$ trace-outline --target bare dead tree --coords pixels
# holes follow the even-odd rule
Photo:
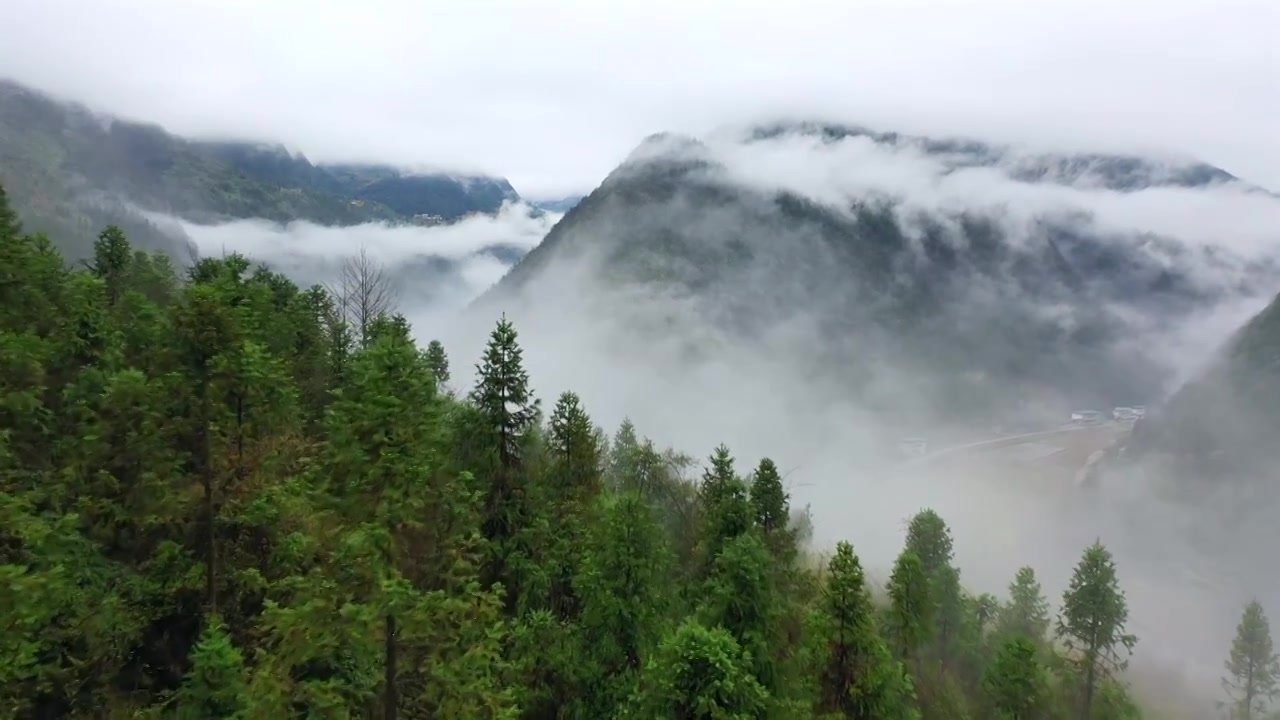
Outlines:
[[[337,313],[352,330],[362,347],[368,344],[373,323],[379,318],[394,313],[399,297],[399,289],[380,261],[370,255],[362,245],[358,253],[344,260],[338,277],[333,284],[325,287],[333,300]]]

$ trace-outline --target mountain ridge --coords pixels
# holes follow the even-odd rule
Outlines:
[[[574,264],[592,267],[565,277],[595,277],[603,295],[631,293],[640,298],[614,307],[626,323],[672,330],[677,312],[656,310],[653,318],[640,317],[646,292],[679,301],[701,321],[746,338],[806,316],[815,326],[814,366],[878,367],[880,372],[924,379],[937,372],[925,405],[963,406],[984,392],[1006,396],[1046,392],[1061,411],[1071,403],[1099,405],[1152,402],[1166,391],[1174,373],[1140,337],[1175,331],[1181,322],[1222,300],[1274,288],[1280,269],[1272,257],[1259,263],[1218,248],[1193,246],[1155,233],[1135,233],[1107,227],[1091,211],[1065,206],[1019,220],[1003,211],[1009,201],[920,207],[874,183],[837,197],[815,196],[799,188],[770,185],[740,174],[742,147],[798,138],[818,150],[832,143],[870,143],[878,152],[911,153],[934,164],[938,178],[994,166],[1010,188],[1056,186],[1128,196],[1165,187],[1193,191],[1221,186],[1243,187],[1243,182],[1219,169],[1169,172],[1167,167],[1087,159],[1043,164],[1076,169],[1075,174],[1018,172],[1023,165],[972,160],[984,145],[902,143],[897,134],[838,133],[797,125],[786,133],[760,133],[730,147],[668,132],[649,136],[493,287],[471,304],[476,312],[543,302],[549,286],[564,284],[557,271]],[[1089,173],[1114,172],[1110,188]],[[953,161],[959,146],[964,163]]]
[[[189,240],[146,220],[130,206],[202,223],[254,218],[280,222],[299,220],[341,226],[372,222],[431,224],[452,222],[473,213],[494,213],[505,203],[521,199],[506,179],[460,174],[412,172],[384,165],[312,164],[306,156],[269,143],[188,139],[167,132],[160,125],[117,118],[6,79],[0,79],[0,178],[15,205],[34,230],[46,231],[70,244],[69,255],[84,256],[95,234],[106,224],[123,225],[138,246],[175,252],[180,256],[194,251]]]

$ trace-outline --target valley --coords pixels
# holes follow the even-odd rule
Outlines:
[[[437,33],[468,14],[383,7],[330,17],[331,29],[378,24],[377,44],[342,36],[317,44],[323,7],[278,17],[267,7],[218,29],[238,8],[210,8],[202,26],[223,34],[216,64],[197,73],[199,39],[169,60],[190,74],[167,85],[176,99],[196,79],[229,110],[157,98],[144,80],[121,85],[111,113],[25,79],[0,79],[0,617],[0,718],[680,719],[685,720],[1197,720],[1228,707],[1234,720],[1269,719],[1280,674],[1266,612],[1280,606],[1273,555],[1280,502],[1280,199],[1267,165],[1197,113],[1173,112],[1149,134],[1197,141],[1156,147],[1123,135],[1122,91],[1032,123],[1030,88],[995,123],[948,111],[965,96],[906,83],[908,63],[751,63],[727,53],[735,82],[714,83],[710,50],[664,65],[686,39],[652,47],[638,31],[599,35],[617,10],[575,8],[507,27],[512,8],[452,36]],[[570,15],[596,44],[550,75]],[[791,93],[825,71],[839,80],[815,102]],[[1114,106],[1110,127],[1071,127],[1089,108]],[[277,62],[232,78],[242,54]],[[992,82],[1022,66],[1014,56],[980,74]],[[255,83],[285,70],[299,75],[266,91]],[[627,70],[607,56],[649,47]],[[258,46],[257,23],[279,23],[272,43]],[[534,27],[548,40],[510,56]],[[967,45],[936,67],[976,61]],[[938,112],[909,111],[930,98],[949,98]],[[169,63],[143,63],[130,72],[165,74]],[[884,76],[879,113],[867,83]],[[492,34],[502,51],[463,43]],[[909,36],[932,17],[908,13]]]

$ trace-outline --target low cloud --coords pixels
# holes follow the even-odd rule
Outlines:
[[[944,152],[926,152],[914,144],[892,145],[859,135],[832,141],[807,133],[789,133],[773,139],[741,143],[741,133],[724,130],[708,142],[711,156],[724,163],[732,179],[769,190],[788,190],[840,208],[852,199],[880,195],[902,200],[907,207],[951,213],[966,211],[992,211],[1014,224],[1015,236],[1038,218],[1067,211],[1083,213],[1103,231],[1165,235],[1201,247],[1225,248],[1249,258],[1272,257],[1280,250],[1280,198],[1241,181],[1194,188],[1157,186],[1125,191],[1103,189],[1096,174],[1086,172],[1078,179],[1060,182],[1022,182],[1014,176],[1046,157],[1023,148],[997,148],[989,166],[966,166]],[[1179,165],[1190,165],[1186,159],[1142,159],[1151,166],[1153,181],[1163,180]]]
[[[837,210],[871,197],[894,197],[902,224],[968,212],[993,218],[1013,242],[1042,242],[1046,223],[1086,232],[1103,247],[1150,259],[1150,269],[1188,278],[1194,291],[1216,294],[1174,310],[1102,296],[1068,303],[1028,299],[1015,282],[992,279],[969,289],[991,325],[1016,311],[1073,325],[1082,309],[1112,312],[1131,333],[1116,341],[1117,356],[1158,359],[1171,374],[1168,391],[1200,369],[1242,322],[1270,299],[1280,275],[1250,268],[1276,257],[1280,200],[1235,184],[1189,189],[1151,188],[1125,192],[1103,189],[1088,178],[1061,184],[1016,182],[1009,165],[956,169],[916,149],[883,147],[860,138],[828,143],[804,136],[743,144],[714,137],[698,145],[668,136],[633,153],[636,162],[662,157],[721,163],[702,177],[715,187],[761,190],[758,209],[749,195],[733,199],[677,183],[643,194],[592,209],[611,220],[560,238],[566,248],[521,294],[481,305],[448,328],[444,340],[458,367],[455,382],[462,389],[499,311],[516,323],[535,390],[549,404],[563,390],[577,391],[596,420],[611,430],[629,416],[643,434],[703,458],[722,441],[735,453],[743,473],[767,454],[785,471],[794,503],[812,508],[817,549],[850,539],[875,578],[883,580],[903,540],[906,520],[922,507],[934,507],[952,525],[964,581],[972,590],[1001,593],[1020,564],[1035,567],[1055,608],[1083,548],[1099,537],[1114,551],[1131,607],[1130,629],[1140,635],[1133,677],[1141,688],[1189,708],[1212,699],[1241,599],[1253,595],[1280,603],[1280,589],[1272,580],[1241,573],[1233,557],[1186,534],[1191,519],[1205,511],[1159,495],[1159,482],[1109,482],[1089,491],[1076,486],[1076,465],[988,458],[909,471],[888,456],[903,435],[924,436],[935,449],[1020,430],[995,427],[978,411],[967,421],[945,424],[928,419],[928,397],[947,390],[947,383],[900,363],[842,364],[849,357],[875,357],[883,337],[872,332],[840,339],[853,354],[824,356],[833,339],[812,308],[787,306],[788,298],[803,296],[842,302],[843,287],[802,288],[785,271],[794,254],[812,253],[817,265],[833,261],[815,237],[767,223],[770,194],[784,189]],[[627,251],[627,242],[659,243],[673,234],[687,237],[712,265],[749,257],[745,267],[734,267],[735,288],[712,289],[753,296],[743,328],[726,326],[713,299],[658,285],[623,287],[599,273],[607,253]],[[1062,423],[1071,407],[1042,388],[1005,386],[993,369],[989,389],[1023,402],[1032,430]],[[663,270],[698,277],[698,269],[677,265]],[[870,382],[862,399],[847,390],[857,382]],[[747,248],[736,255],[719,253],[735,241]],[[919,423],[902,421],[919,408]],[[1121,277],[1135,269],[1109,268]]]
[[[661,130],[702,133],[722,123],[794,113],[826,114],[905,132],[947,132],[1111,150],[1178,149],[1265,184],[1280,186],[1280,146],[1273,128],[1280,109],[1272,32],[1280,20],[1274,0],[1127,0],[1042,0],[1029,4],[1000,0],[873,0],[845,5],[801,0],[782,9],[772,3],[691,3],[674,0],[586,5],[573,0],[491,4],[366,0],[355,13],[344,3],[121,0],[87,9],[82,0],[7,0],[0,66],[17,78],[125,115],[158,121],[178,133],[279,140],[316,158],[475,168],[507,176],[522,193],[553,195],[584,191],[626,154],[637,138]]]
[[[423,331],[439,325],[443,317],[456,312],[498,280],[520,256],[536,245],[559,218],[560,214],[536,211],[524,203],[507,203],[496,215],[474,214],[452,224],[431,227],[374,223],[347,227],[325,226],[303,221],[280,224],[258,219],[237,220],[210,226],[148,212],[151,219],[179,225],[195,244],[201,257],[236,252],[273,267],[303,285],[334,282],[343,263],[363,249],[369,257],[382,264],[397,286],[401,311]]]
[[[1140,635],[1134,678],[1188,703],[1212,697],[1240,598],[1252,595],[1280,602],[1280,591],[1271,580],[1243,574],[1230,556],[1192,541],[1185,531],[1202,511],[1161,496],[1159,481],[1112,482],[1089,492],[1075,487],[1074,467],[991,459],[949,463],[910,473],[889,456],[897,438],[923,435],[935,449],[1020,430],[990,427],[979,412],[971,422],[943,424],[929,420],[927,398],[946,389],[946,382],[888,360],[864,367],[840,366],[839,354],[825,355],[831,336],[809,309],[785,305],[793,297],[815,297],[838,305],[845,298],[841,287],[801,288],[784,271],[789,253],[815,251],[814,262],[827,264],[819,239],[758,223],[748,199],[744,216],[677,186],[674,197],[659,207],[608,205],[610,222],[565,240],[575,249],[550,263],[536,282],[515,298],[457,311],[507,270],[514,256],[538,243],[558,217],[532,215],[521,205],[440,228],[368,226],[338,229],[299,223],[282,226],[256,221],[184,227],[205,255],[235,250],[263,260],[305,282],[322,281],[359,247],[396,270],[410,293],[402,307],[421,339],[441,338],[453,359],[455,389],[465,391],[474,380],[472,367],[499,312],[515,321],[535,391],[549,406],[561,391],[577,391],[596,421],[612,431],[625,416],[656,441],[703,458],[722,441],[736,454],[740,472],[769,455],[783,470],[795,504],[811,507],[819,552],[841,539],[850,539],[879,583],[901,547],[906,520],[922,507],[934,507],[952,525],[964,583],[973,590],[1001,593],[1019,565],[1035,566],[1055,606],[1083,547],[1099,537],[1114,551],[1131,605],[1131,629]],[[945,219],[966,210],[994,218],[1013,242],[1034,242],[1048,221],[1133,249],[1221,294],[1171,325],[1148,308],[1098,297],[1097,306],[1119,315],[1134,334],[1117,345],[1122,352],[1150,353],[1165,359],[1175,383],[1195,373],[1275,288],[1249,286],[1249,265],[1275,256],[1275,199],[1237,186],[1111,192],[1088,182],[1060,184],[1017,182],[1008,166],[956,169],[915,149],[883,147],[862,139],[828,142],[786,136],[743,146],[714,138],[698,145],[671,138],[640,150],[637,160],[679,150],[678,157],[722,163],[714,182],[769,194],[784,189],[836,209],[874,196],[895,198],[902,225],[919,233],[923,216]],[[711,299],[658,285],[624,286],[599,273],[602,257],[628,239],[660,239],[674,229],[693,239],[717,263],[721,242],[743,241],[757,252],[737,276],[767,314],[735,328],[711,321],[720,310]],[[1068,325],[1077,322],[1072,306],[1052,301],[1033,303],[1020,296],[1015,283],[991,282],[971,288],[971,296],[996,318],[1002,306]],[[1052,426],[1066,415],[1063,399],[1035,387],[1007,388],[996,383],[991,390],[1017,396],[1037,427]],[[871,333],[836,340],[863,355],[874,356],[883,338]],[[1177,249],[1213,250],[1229,259],[1218,265]],[[864,400],[847,389],[866,382]],[[1170,240],[1173,250],[1150,239],[1156,235]],[[903,422],[919,409],[919,423]]]

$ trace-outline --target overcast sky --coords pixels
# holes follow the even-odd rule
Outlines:
[[[0,37],[0,74],[121,114],[156,121],[179,133],[246,136],[282,142],[316,160],[371,160],[491,172],[507,176],[521,193],[537,197],[588,191],[646,135],[663,129],[702,133],[721,125],[768,117],[826,117],[904,131],[960,134],[1077,148],[1175,151],[1198,156],[1263,185],[1280,186],[1280,0],[863,0],[840,2],[691,0],[494,2],[482,0],[6,0]]]

